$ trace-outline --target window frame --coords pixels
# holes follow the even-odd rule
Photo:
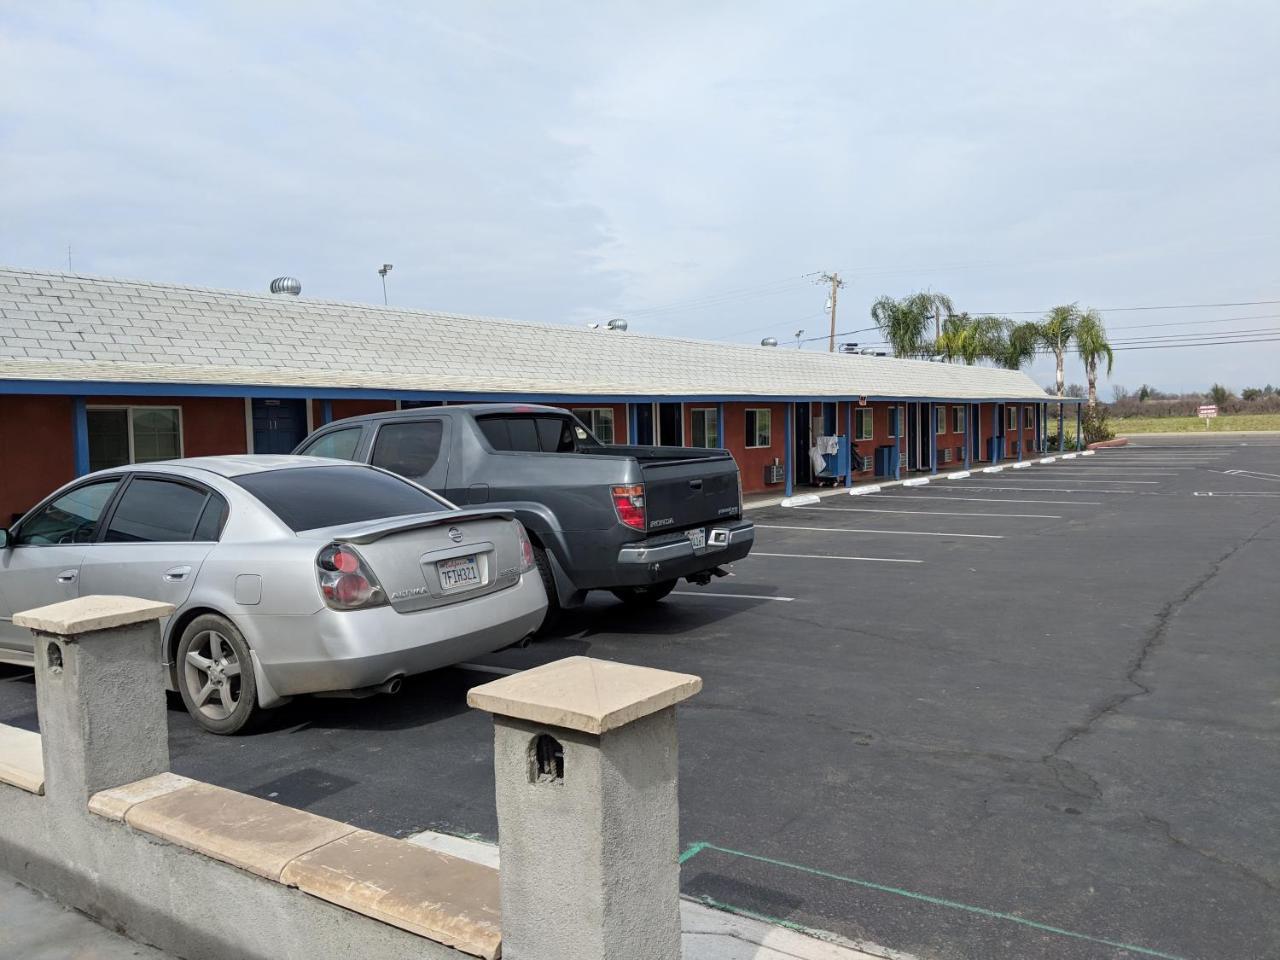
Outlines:
[[[1019,420],[1019,413],[1021,407],[1015,404],[1006,405],[1006,432],[1017,431],[1020,429]]]
[[[1034,429],[1036,425],[1036,421],[1035,404],[1025,406],[1026,412],[1024,424],[1024,429]]]
[[[689,408],[689,444],[690,448],[707,449],[722,449],[719,408],[715,406],[698,406]],[[698,418],[702,420],[703,438],[703,443],[699,444],[696,439]],[[714,443],[707,442],[709,433],[714,435]]]
[[[297,455],[306,456],[322,456],[311,452],[311,448],[328,438],[338,434],[353,430],[358,431],[358,435],[351,459],[344,462],[362,462],[364,444],[368,430],[365,423],[356,423],[316,431],[304,439],[302,449]],[[345,458],[331,457],[325,459],[336,459],[345,460]]]
[[[967,407],[962,404],[952,405],[951,416],[952,433],[959,434],[963,434],[967,433]]]
[[[744,449],[767,449],[772,448],[772,407],[744,409]],[[760,413],[765,414],[766,423],[765,430],[767,442],[763,443],[754,442],[760,437]],[[755,429],[748,429],[753,425]]]
[[[940,436],[945,435],[949,432],[947,428],[948,424],[947,408],[945,404],[934,405],[934,426],[935,436]]]
[[[128,462],[124,464],[116,464],[110,467],[102,467],[98,469],[111,469],[118,467],[138,465],[136,457],[135,430],[134,422],[136,411],[146,411],[167,410],[176,412],[177,434],[177,455],[171,459],[182,459],[185,455],[185,429],[182,406],[169,404],[86,404],[86,426],[88,413],[95,411],[125,411],[128,442]],[[149,463],[164,462],[164,460],[148,460],[141,463]]]
[[[857,442],[873,440],[875,435],[874,412],[873,408],[867,407],[856,407],[854,413],[854,441]],[[864,420],[867,426],[865,436],[863,430]]]
[[[580,421],[597,440],[603,445],[617,445],[616,412],[613,406],[603,406],[601,407],[577,407],[569,408],[569,412]],[[601,439],[598,424],[598,419],[600,414],[608,414],[608,425],[610,437],[608,441]],[[591,415],[584,417],[583,413]]]
[[[449,438],[449,421],[446,417],[429,416],[425,417],[405,417],[387,418],[377,422],[369,437],[367,450],[362,451],[360,445],[364,438],[357,442],[357,456],[348,462],[359,464],[364,463],[392,473],[399,477],[416,482],[423,480],[433,472],[443,459],[447,466]],[[435,423],[441,427],[434,459],[426,471],[416,476],[401,474],[387,467],[374,462],[379,440],[384,430],[389,428]]]

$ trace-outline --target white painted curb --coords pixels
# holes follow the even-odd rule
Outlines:
[[[1081,456],[1094,456],[1097,452],[1093,450],[1087,450],[1080,453]]]
[[[870,486],[857,488],[850,488],[848,492],[851,495],[855,496],[872,494],[881,492],[882,487],[879,485],[874,485]]]
[[[971,472],[966,470],[952,473],[947,475],[949,479],[956,480],[968,478],[971,476]]]
[[[902,481],[902,486],[906,486],[911,487],[928,485],[930,482],[930,478],[914,478]]]
[[[1003,471],[1004,467],[1002,466],[990,466],[992,467],[983,468],[982,472],[987,473],[998,473]]]
[[[1032,463],[1028,461],[1021,461],[1014,463],[1011,465],[1013,469],[1023,469],[1028,468]]]
[[[1056,462],[1057,457],[1047,457],[1041,458],[1038,462],[1042,464],[1050,464]]]
[[[1061,455],[1061,459],[1068,460],[1074,459],[1079,455],[1076,453],[1070,453]]]
[[[820,503],[821,499],[817,494],[803,494],[783,499],[779,505],[782,507],[796,507]]]

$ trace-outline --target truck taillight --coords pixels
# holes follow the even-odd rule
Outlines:
[[[518,521],[514,521],[516,525],[517,537],[519,543],[521,555],[521,566],[520,570],[522,574],[530,572],[535,566],[535,559],[532,544],[522,523]]]
[[[633,485],[615,486],[611,488],[613,502],[620,522],[633,529],[640,530],[646,530],[645,488],[643,483]]]
[[[327,605],[333,609],[352,610],[379,606],[386,603],[386,597],[382,588],[358,552],[348,544],[332,543],[321,550],[316,559],[317,577],[321,591]]]

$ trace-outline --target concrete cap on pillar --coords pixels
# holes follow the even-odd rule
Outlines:
[[[692,697],[702,689],[702,679],[697,676],[578,656],[574,656],[478,686],[468,691],[469,706],[499,715],[599,735],[618,728]]]
[[[147,622],[171,615],[175,609],[172,604],[123,596],[99,596],[81,597],[17,613],[13,617],[12,624],[35,631],[68,637]]]

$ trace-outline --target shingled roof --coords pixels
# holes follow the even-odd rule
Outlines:
[[[56,273],[0,268],[0,380],[199,384],[470,393],[560,396],[731,397],[926,397],[942,399],[1046,400],[1048,395],[1022,372],[983,367],[736,345],[323,300]]]

